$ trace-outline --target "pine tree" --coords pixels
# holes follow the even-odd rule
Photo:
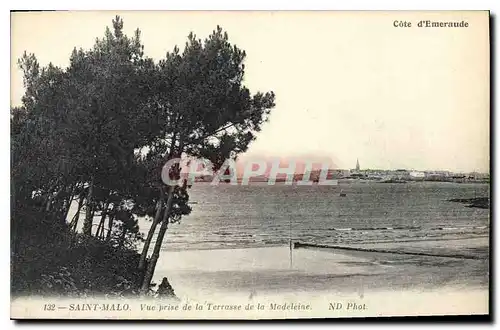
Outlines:
[[[190,34],[183,53],[176,47],[159,63],[161,78],[160,83],[159,108],[167,113],[161,117],[167,118],[165,129],[155,143],[161,147],[150,150],[163,158],[163,162],[186,155],[190,157],[201,157],[211,160],[217,169],[226,158],[234,158],[240,153],[246,151],[250,142],[254,140],[255,132],[259,131],[263,122],[267,120],[270,111],[274,106],[274,96],[273,92],[252,94],[243,84],[245,52],[230,43],[226,32],[218,26],[209,37],[203,41]],[[150,261],[147,267],[142,285],[142,292],[146,293],[149,289],[166,231],[174,215],[172,211],[177,191],[181,196],[187,188],[185,181],[180,187],[168,186],[165,195],[165,203],[158,203],[158,209],[164,208],[156,214],[163,214],[159,231]],[[180,178],[178,165],[170,174],[172,178]],[[144,257],[147,253],[149,243],[147,239],[143,252]],[[153,222],[150,233],[155,231],[158,223]]]

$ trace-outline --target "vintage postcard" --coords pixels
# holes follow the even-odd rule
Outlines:
[[[489,11],[210,11],[72,11],[66,12],[11,12],[11,319],[157,319],[161,320],[351,318],[446,315],[489,315],[490,265],[490,20]]]

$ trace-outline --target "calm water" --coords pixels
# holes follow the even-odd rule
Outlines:
[[[489,210],[466,207],[464,204],[446,201],[453,198],[489,197],[489,186],[485,184],[464,184],[421,182],[404,184],[370,183],[341,183],[337,186],[287,186],[283,185],[269,186],[264,183],[242,186],[197,184],[190,191],[193,212],[178,224],[171,224],[163,247],[170,249],[191,249],[262,246],[288,244],[291,235],[294,240],[324,244],[372,243],[376,242],[486,236],[489,231]],[[140,221],[141,229],[147,231],[150,225],[148,221]],[[346,197],[338,196],[341,190]]]

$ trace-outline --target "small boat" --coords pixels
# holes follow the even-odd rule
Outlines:
[[[342,197],[346,197],[346,193],[343,193],[341,190],[339,196]]]

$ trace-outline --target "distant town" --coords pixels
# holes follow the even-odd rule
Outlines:
[[[379,169],[361,169],[358,159],[355,168],[351,169],[329,169],[326,179],[331,180],[338,180],[339,182],[362,181],[370,181],[384,183],[402,183],[420,181],[448,182],[463,183],[490,183],[490,173],[471,172],[463,173],[439,170],[431,170],[421,171],[406,169],[383,170]],[[314,182],[318,182],[320,179],[321,170],[313,170],[302,174],[295,174],[293,179],[294,183],[300,181],[305,177]],[[268,174],[264,174],[250,178],[249,182],[268,182]],[[213,175],[202,175],[195,180],[198,182],[211,182],[213,179]],[[286,174],[279,173],[276,178],[276,182],[285,182],[287,178]],[[238,175],[238,180],[242,179]]]

